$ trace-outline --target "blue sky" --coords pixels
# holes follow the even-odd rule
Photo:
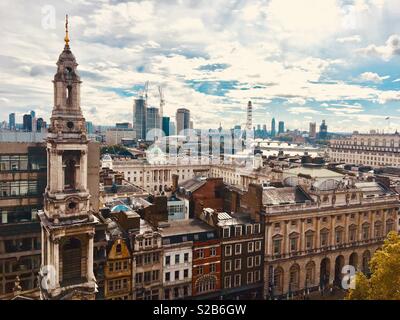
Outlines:
[[[0,36],[2,43],[0,54],[0,116],[3,120],[13,111],[20,117],[31,108],[44,117],[49,117],[53,101],[52,79],[56,68],[55,63],[63,47],[65,13],[70,14],[70,28],[71,48],[77,58],[82,79],[82,106],[86,118],[97,124],[110,124],[131,119],[133,100],[142,89],[145,81],[149,81],[149,103],[155,106],[159,105],[157,85],[163,86],[166,104],[164,113],[173,117],[177,108],[184,106],[190,109],[196,128],[218,127],[220,122],[225,129],[244,122],[247,102],[251,98],[254,108],[254,124],[270,124],[272,117],[285,121],[288,128],[308,129],[308,122],[326,120],[330,131],[341,132],[400,129],[400,8],[398,0],[223,0],[216,1],[192,0],[139,1],[95,0],[32,1],[6,0],[0,3]],[[390,124],[384,119],[391,116]]]

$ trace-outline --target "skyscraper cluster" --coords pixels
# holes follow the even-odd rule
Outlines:
[[[16,114],[14,113],[9,113],[8,128],[11,132],[12,131],[18,130],[28,132],[39,132],[43,129],[47,127],[46,121],[41,117],[37,118],[36,115],[35,111],[32,110],[30,113],[26,114],[23,115],[22,120],[22,124],[17,123],[16,120]]]
[[[141,140],[146,140],[146,137],[151,130],[156,129],[161,129],[166,136],[177,134],[179,134],[184,130],[193,128],[193,123],[190,117],[190,110],[186,108],[181,108],[177,109],[175,117],[175,123],[170,117],[161,115],[161,109],[153,106],[148,106],[147,98],[147,94],[145,94],[136,99],[135,98],[133,109],[133,126],[136,133],[136,139]],[[160,106],[165,104],[162,96]]]

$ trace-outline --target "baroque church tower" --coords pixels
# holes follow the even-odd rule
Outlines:
[[[47,140],[47,185],[44,197],[44,210],[39,213],[42,231],[42,269],[39,276],[41,295],[42,299],[94,299],[97,285],[93,270],[93,243],[97,218],[93,215],[93,211],[89,201],[90,197],[87,180],[88,172],[88,142],[85,122],[80,105],[80,88],[81,82],[77,70],[78,65],[69,45],[68,20],[67,15],[66,25],[65,47],[59,57],[57,64],[57,72],[54,77],[54,105],[51,117],[51,124]]]

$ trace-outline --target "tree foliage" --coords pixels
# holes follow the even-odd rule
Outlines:
[[[363,273],[357,273],[356,278],[356,285],[355,289],[350,289],[347,299],[354,300],[400,300],[400,236],[394,232],[390,232],[385,240],[381,249],[375,252],[370,262],[371,277],[367,278]]]

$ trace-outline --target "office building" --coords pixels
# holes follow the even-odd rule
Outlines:
[[[23,116],[23,130],[27,132],[32,132],[32,115],[30,114],[26,114],[24,115]]]
[[[315,139],[316,137],[316,123],[314,122],[310,122],[309,125],[309,138],[311,139]]]
[[[93,134],[94,130],[93,129],[93,123],[90,121],[86,121],[86,128],[88,134],[90,134],[88,135]]]
[[[285,132],[285,128],[284,121],[279,121],[278,126],[278,134],[283,134]]]
[[[15,117],[15,113],[10,113],[9,116],[9,130],[15,130],[16,128]]]
[[[133,126],[136,132],[136,138],[141,140],[145,140],[146,136],[146,125],[147,113],[146,111],[147,107],[145,99],[143,97],[139,97],[141,98],[135,99],[133,109]]]
[[[276,135],[276,129],[275,122],[275,118],[272,118],[271,123],[271,137],[275,137]]]
[[[190,112],[188,109],[184,108],[178,108],[176,112],[176,127],[177,133],[178,135],[182,134],[183,130],[188,129],[190,129]]]
[[[128,122],[122,122],[120,123],[116,123],[115,127],[118,129],[132,129],[132,124]]]
[[[319,137],[320,140],[325,140],[327,137],[328,132],[328,128],[325,122],[325,120],[322,120],[322,122],[320,126]]]
[[[153,107],[148,107],[146,111],[147,112],[146,127],[146,134],[155,129],[161,129],[160,126],[160,121],[159,108]]]
[[[162,119],[162,129],[165,135],[165,136],[169,136],[170,134],[170,117],[165,117],[165,115]]]

